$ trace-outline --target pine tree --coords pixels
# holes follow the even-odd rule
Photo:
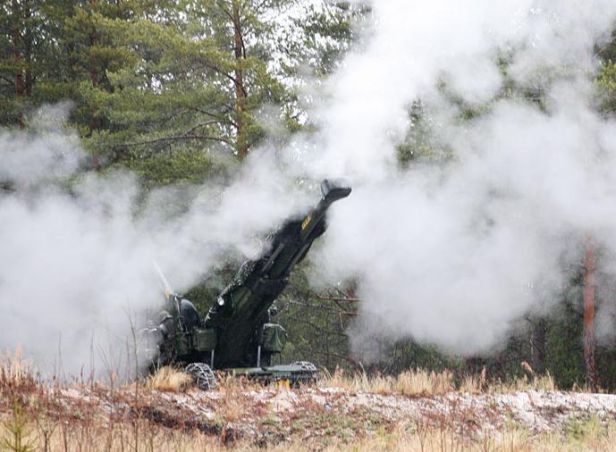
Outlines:
[[[26,125],[25,114],[32,96],[42,54],[45,50],[44,37],[46,33],[44,21],[41,12],[43,2],[39,0],[10,0],[0,5],[0,96],[3,106],[0,110],[0,124],[7,125],[17,125],[23,129]]]

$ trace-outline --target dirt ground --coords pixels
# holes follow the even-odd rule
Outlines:
[[[117,422],[129,422],[135,418],[144,419],[166,428],[198,431],[220,437],[226,443],[241,440],[256,444],[277,443],[289,438],[308,440],[324,436],[351,437],[394,428],[402,423],[429,428],[444,428],[453,429],[463,436],[472,436],[498,430],[507,425],[517,425],[537,433],[561,430],[573,420],[593,418],[608,421],[616,420],[616,395],[533,390],[499,394],[468,394],[456,392],[437,396],[412,397],[392,394],[388,395],[349,391],[332,387],[309,387],[297,389],[229,385],[217,391],[202,391],[191,387],[185,392],[166,392],[129,386],[114,390],[100,386],[75,386],[54,389],[46,395],[54,402],[49,404],[49,414],[84,419],[88,416],[103,419],[113,418]]]

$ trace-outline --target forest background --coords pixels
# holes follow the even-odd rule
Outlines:
[[[265,142],[283,151],[295,133],[310,133],[312,125],[306,108],[312,100],[306,86],[320,83],[338,67],[347,51],[361,45],[361,25],[371,12],[367,5],[297,0],[190,0],[182,1],[114,0],[4,0],[0,7],[0,128],[26,131],[35,125],[39,108],[59,104],[69,107],[68,126],[78,133],[89,157],[81,172],[108,172],[126,168],[138,175],[143,194],[163,186],[197,185],[212,182],[224,185],[239,175],[245,160]],[[375,336],[368,346],[376,353],[377,359],[366,363],[359,352],[351,353],[347,330],[356,317],[359,303],[352,281],[334,289],[318,291],[310,287],[307,277],[311,263],[305,262],[292,276],[290,287],[277,302],[281,321],[290,337],[282,361],[309,360],[333,372],[338,366],[349,370],[395,374],[409,368],[452,369],[459,375],[485,371],[489,378],[506,380],[522,376],[530,367],[535,374],[550,373],[560,387],[616,388],[616,343],[594,340],[594,310],[616,301],[615,290],[597,291],[610,296],[598,296],[588,289],[600,278],[595,274],[600,253],[589,245],[584,258],[570,272],[570,284],[563,290],[557,308],[542,316],[528,316],[504,346],[484,356],[458,356],[409,339],[392,341]],[[397,149],[400,168],[439,163],[450,157],[431,138],[431,119],[418,99],[408,107],[409,131]],[[595,49],[601,64],[595,78],[602,115],[616,115],[616,32],[611,42]],[[204,312],[236,270],[239,257],[231,254],[225,264],[186,294]],[[523,97],[542,106],[543,87],[519,87],[511,82],[500,95],[504,97]],[[460,121],[474,122],[485,112],[481,107],[461,105]],[[15,190],[9,181],[0,181],[2,191]],[[498,62],[504,75],[507,71],[507,59]]]

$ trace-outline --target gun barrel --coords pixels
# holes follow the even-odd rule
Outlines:
[[[352,189],[350,187],[325,179],[321,185],[322,198],[316,207],[303,219],[301,230],[301,237],[304,241],[308,237],[324,218],[327,211],[333,202],[346,197],[350,194]]]
[[[315,239],[324,233],[326,228],[325,220],[327,212],[332,203],[349,195],[351,191],[351,187],[343,186],[325,179],[321,185],[322,197],[318,204],[306,215],[299,221],[289,221],[273,236],[270,254],[263,256],[266,260],[261,270],[268,279],[276,279],[286,277],[295,265],[304,258]]]
[[[205,326],[219,329],[218,347],[216,354],[224,360],[219,365],[229,367],[240,367],[249,363],[244,362],[245,352],[258,325],[262,322],[272,304],[287,285],[290,272],[306,255],[315,239],[324,233],[326,228],[325,220],[327,212],[332,203],[351,194],[351,188],[325,179],[321,185],[322,197],[318,204],[304,217],[286,222],[272,237],[270,249],[257,260],[244,262],[236,275],[233,283],[226,287],[210,310],[205,320]]]

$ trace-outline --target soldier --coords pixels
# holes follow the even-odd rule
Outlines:
[[[169,310],[164,310],[159,313],[157,325],[153,328],[155,339],[158,345],[159,353],[157,365],[164,365],[174,362],[192,362],[201,360],[203,358],[202,353],[195,350],[193,337],[196,330],[202,327],[202,320],[197,310],[192,302],[182,297],[181,295],[173,293],[167,296]]]

